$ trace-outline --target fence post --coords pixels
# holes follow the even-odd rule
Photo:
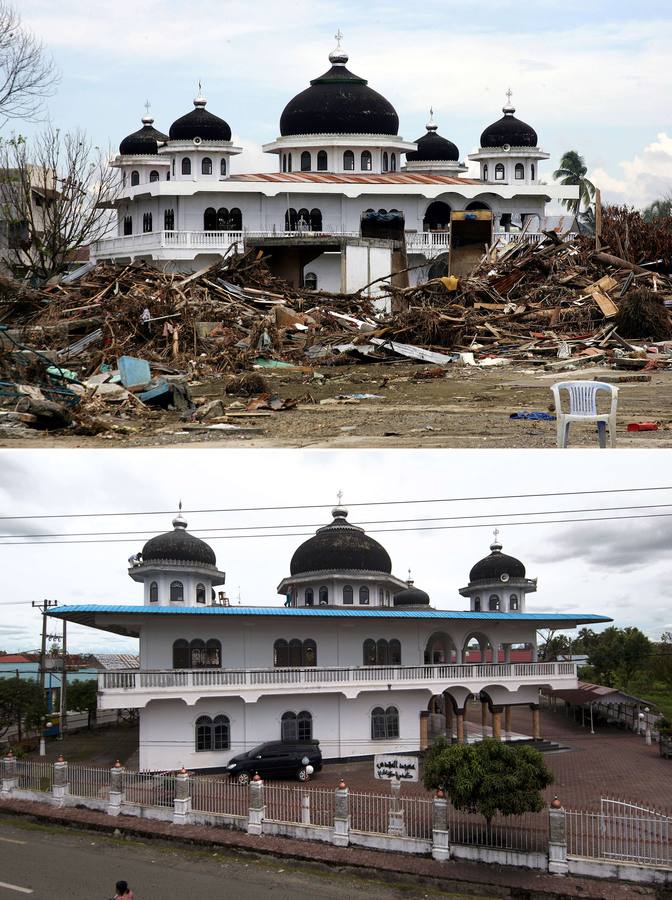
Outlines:
[[[301,796],[301,820],[303,824],[310,825],[311,823],[311,800],[310,793],[306,792]]]
[[[549,824],[548,869],[549,873],[563,875],[568,874],[566,821],[566,813],[560,801],[556,795],[550,805],[549,812]]]
[[[266,809],[264,799],[264,782],[257,773],[250,783],[249,805],[248,826],[247,830],[249,834],[262,835],[262,825],[263,821],[266,816]]]
[[[17,787],[17,770],[16,759],[10,750],[6,756],[2,760],[2,765],[0,787],[0,798],[7,799]]]
[[[350,819],[349,796],[349,791],[344,780],[341,780],[338,787],[335,792],[335,807],[333,836],[332,841],[334,845],[343,847],[348,846],[349,842]]]
[[[58,758],[53,765],[52,802],[54,806],[61,807],[65,805],[65,800],[69,792],[68,764],[60,754]]]
[[[447,801],[443,791],[439,790],[433,799],[432,849],[432,857],[437,860],[442,861],[450,859],[450,834],[448,825],[447,806]]]
[[[174,803],[173,824],[185,825],[190,823],[191,805],[191,780],[188,772],[183,767],[176,777],[176,785]]]
[[[406,836],[406,831],[404,810],[400,800],[401,782],[397,781],[390,781],[391,797],[391,801],[388,816],[388,824],[387,833],[394,836],[402,837]]]
[[[120,814],[122,804],[124,800],[124,781],[123,777],[125,770],[118,759],[111,769],[110,780],[108,806],[107,812],[109,815],[116,816]]]

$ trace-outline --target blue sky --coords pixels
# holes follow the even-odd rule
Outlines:
[[[669,118],[672,77],[668,49],[672,42],[672,8],[669,2],[576,1],[523,3],[506,0],[423,0],[373,0],[366,4],[344,0],[296,0],[282,5],[275,0],[202,0],[198,3],[150,0],[142,4],[76,0],[21,0],[23,21],[45,41],[62,72],[61,84],[48,106],[51,119],[63,128],[84,127],[100,145],[114,144],[137,127],[148,97],[159,128],[166,130],[174,119],[189,110],[200,77],[212,111],[226,119],[248,152],[237,170],[275,169],[275,158],[260,156],[259,145],[276,137],[280,113],[289,99],[325,70],[337,27],[343,31],[352,69],[392,101],[399,114],[401,134],[413,140],[422,134],[432,104],[442,133],[457,143],[464,157],[476,148],[481,130],[499,117],[505,91],[510,85],[519,117],[533,125],[551,159],[541,172],[548,180],[562,150],[573,148],[584,154],[595,179],[609,198],[640,205],[667,191],[672,175],[672,127]]]

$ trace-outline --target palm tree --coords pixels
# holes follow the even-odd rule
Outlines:
[[[672,194],[668,193],[665,197],[654,201],[648,206],[644,210],[642,214],[645,221],[651,223],[659,219],[664,219],[669,218],[672,214]]]
[[[562,185],[575,185],[580,187],[579,200],[564,200],[563,204],[569,210],[576,214],[580,212],[582,205],[588,208],[592,204],[595,193],[595,186],[585,177],[588,171],[583,157],[575,150],[565,151],[561,158],[558,169],[553,173],[553,177],[560,180]]]

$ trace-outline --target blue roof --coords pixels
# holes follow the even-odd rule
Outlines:
[[[55,617],[86,616],[103,614],[126,615],[194,615],[316,617],[349,617],[360,618],[377,617],[417,619],[449,618],[459,619],[514,621],[540,621],[594,623],[614,621],[609,617],[593,614],[577,613],[573,614],[561,613],[482,612],[428,609],[420,610],[405,610],[383,607],[365,609],[327,608],[262,607],[238,606],[228,607],[216,606],[176,608],[163,606],[86,604],[51,608],[47,614]]]

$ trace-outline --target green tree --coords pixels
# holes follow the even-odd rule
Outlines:
[[[443,789],[455,808],[484,816],[489,826],[493,817],[498,813],[508,816],[541,811],[545,805],[541,791],[553,783],[553,777],[539,752],[531,747],[517,747],[491,739],[473,744],[450,744],[442,738],[430,748],[424,767],[423,782],[426,788],[432,790]]]
[[[595,194],[595,187],[586,176],[588,171],[583,157],[576,150],[568,150],[562,156],[557,170],[553,173],[553,177],[565,185],[579,186],[579,200],[562,200],[566,208],[576,214],[580,214],[582,206],[587,209],[592,205]]]
[[[67,703],[68,709],[79,712],[86,712],[88,715],[87,727],[91,730],[97,708],[97,683],[93,680],[76,680],[67,686]]]
[[[657,199],[644,209],[642,213],[643,220],[649,223],[654,223],[660,220],[670,219],[672,215],[672,193],[668,193],[665,197]]]
[[[37,682],[15,678],[0,678],[0,735],[4,735],[11,726],[16,726],[18,741],[22,740],[24,728],[31,730],[39,728],[47,711],[45,694]]]
[[[543,643],[538,647],[538,659],[548,662],[557,660],[561,656],[567,656],[571,654],[573,646],[568,636],[563,634],[557,634],[550,629],[545,638],[542,634]]]
[[[611,626],[593,637],[586,649],[588,654],[588,662],[595,670],[597,678],[607,686],[627,688],[633,677],[647,668],[651,654],[651,642],[638,628],[632,627],[621,629]]]

